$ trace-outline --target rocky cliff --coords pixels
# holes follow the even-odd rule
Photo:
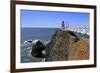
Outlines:
[[[47,45],[46,54],[46,61],[59,61],[74,60],[79,60],[88,59],[89,57],[89,41],[86,39],[81,38],[81,39],[76,36],[78,35],[75,35],[75,33],[71,31],[65,31],[60,29],[58,30],[57,30],[53,36],[52,35],[51,42]]]

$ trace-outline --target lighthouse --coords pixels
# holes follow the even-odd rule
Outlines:
[[[61,28],[61,29],[65,30],[65,26],[64,21],[62,21]]]

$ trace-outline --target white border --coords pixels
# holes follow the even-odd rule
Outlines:
[[[53,67],[57,66],[55,67],[60,66],[67,66],[82,65],[93,64],[94,62],[94,43],[93,45],[94,41],[94,13],[93,9],[88,9],[80,8],[76,8],[62,7],[58,7],[44,6],[39,6],[31,5],[33,6],[29,5],[31,6],[27,5],[16,5],[16,41],[15,39],[16,43],[16,69],[30,68],[34,68],[47,67]],[[90,59],[88,60],[72,61],[67,61],[57,62],[59,61],[55,62],[41,62],[37,63],[39,62],[35,63],[20,63],[20,11],[21,9],[34,10],[40,10],[53,11],[57,11],[72,12],[86,12],[90,13]]]

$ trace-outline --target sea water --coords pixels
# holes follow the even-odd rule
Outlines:
[[[46,42],[50,41],[52,36],[58,28],[21,28],[21,63],[32,62],[40,62],[44,60],[42,58],[38,58],[34,57],[31,55],[32,47],[33,43],[25,43],[25,41],[32,40],[32,41],[37,40],[37,39],[42,41],[46,43]]]

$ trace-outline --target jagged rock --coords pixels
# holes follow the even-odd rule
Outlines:
[[[66,31],[68,30],[64,31],[66,30],[57,30],[53,36],[52,35],[51,42],[47,45],[46,54],[46,61],[61,61],[72,60],[87,59],[88,59],[88,51],[89,47],[88,49],[89,44],[87,42],[83,42],[83,44],[86,44],[82,46],[82,40],[81,40],[76,36],[78,35],[75,35],[75,33],[71,31]],[[83,49],[85,48],[85,53]],[[81,55],[84,53],[86,55]],[[77,56],[78,56],[78,58],[74,58]],[[81,41],[81,44],[79,42]],[[78,47],[79,45],[79,49]]]
[[[42,54],[43,49],[44,50],[45,50],[45,46],[42,42],[38,40],[34,45],[33,43],[31,55],[35,57],[44,57],[46,55]]]

